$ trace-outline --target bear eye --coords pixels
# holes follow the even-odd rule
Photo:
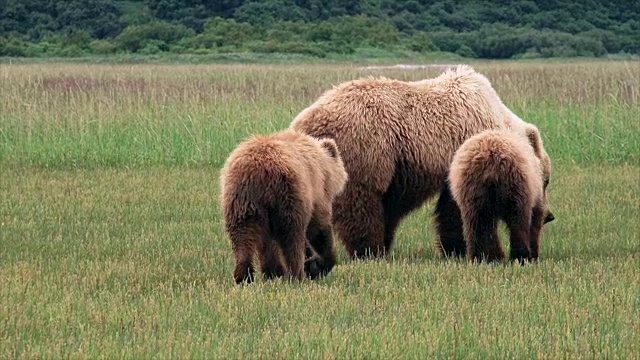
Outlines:
[[[544,179],[543,186],[544,189],[546,189],[549,184],[549,179],[547,178],[548,179]]]

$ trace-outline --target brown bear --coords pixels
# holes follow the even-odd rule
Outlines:
[[[391,249],[397,227],[404,217],[438,192],[444,184],[454,152],[470,136],[487,129],[507,129],[521,133],[527,124],[510,111],[501,101],[487,78],[467,66],[461,65],[434,78],[411,82],[379,78],[358,79],[341,84],[326,92],[314,103],[297,115],[289,128],[314,136],[334,139],[340,149],[350,179],[343,192],[334,201],[334,226],[351,257],[382,256]],[[449,198],[443,198],[436,207],[437,228],[445,255],[453,252],[463,241],[460,230],[445,228],[456,223],[455,203]]]
[[[497,230],[497,220],[502,220],[507,224],[510,234],[510,260],[533,261],[538,260],[540,245],[540,235],[543,224],[553,220],[554,216],[549,210],[546,195],[546,189],[550,178],[551,166],[549,158],[542,146],[542,142],[537,129],[530,125],[526,130],[526,136],[505,130],[487,130],[473,136],[464,142],[454,155],[448,178],[451,194],[460,211],[467,257],[474,261],[504,261],[505,255],[501,247]]]
[[[220,180],[221,190],[220,195],[225,227],[231,241],[236,264],[233,276],[236,283],[251,282],[254,275],[253,256],[258,253],[262,273],[268,278],[285,276],[301,280],[305,275],[305,266],[309,277],[314,278],[329,273],[336,261],[336,252],[333,244],[331,218],[332,214],[332,203],[336,195],[342,191],[347,180],[347,175],[338,148],[332,139],[317,139],[295,131],[287,130],[275,134],[253,136],[239,145],[230,155],[221,171]],[[310,258],[305,262],[305,255]]]

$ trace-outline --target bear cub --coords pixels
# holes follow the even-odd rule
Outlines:
[[[457,205],[461,215],[463,236],[468,258],[475,261],[502,261],[505,257],[497,233],[497,222],[502,219],[507,225],[510,235],[510,260],[534,262],[539,257],[541,231],[543,224],[551,221],[555,218],[549,210],[546,195],[546,190],[550,175],[550,161],[542,146],[542,142],[537,129],[531,125],[526,128],[524,137],[512,131],[498,130],[487,130],[471,137],[456,151],[451,164],[448,182],[452,197]]]
[[[335,142],[330,139],[319,139],[291,130],[287,130],[275,134],[254,136],[241,143],[230,155],[220,174],[221,198],[225,230],[230,238],[236,263],[233,277],[236,283],[251,282],[254,278],[254,256],[258,255],[261,271],[267,279],[284,276],[291,279],[316,278],[330,272],[336,261],[331,222],[333,200],[344,188],[347,178],[342,159]]]

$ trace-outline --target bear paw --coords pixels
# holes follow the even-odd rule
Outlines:
[[[306,276],[313,280],[317,279],[324,276],[329,272],[324,268],[323,263],[321,258],[317,256],[313,256],[305,261],[304,265],[304,269]]]

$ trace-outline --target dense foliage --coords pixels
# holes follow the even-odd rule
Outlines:
[[[268,52],[299,53],[322,57],[330,53],[352,53],[360,48],[410,51],[420,53],[439,51],[451,52],[468,57],[492,58],[579,56],[600,56],[613,53],[640,54],[640,3],[636,0],[586,0],[578,2],[571,0],[494,0],[490,1],[434,0],[142,0],[134,1],[98,0],[0,0],[0,56],[77,56],[91,54],[133,53],[154,54],[163,52],[184,53]]]

